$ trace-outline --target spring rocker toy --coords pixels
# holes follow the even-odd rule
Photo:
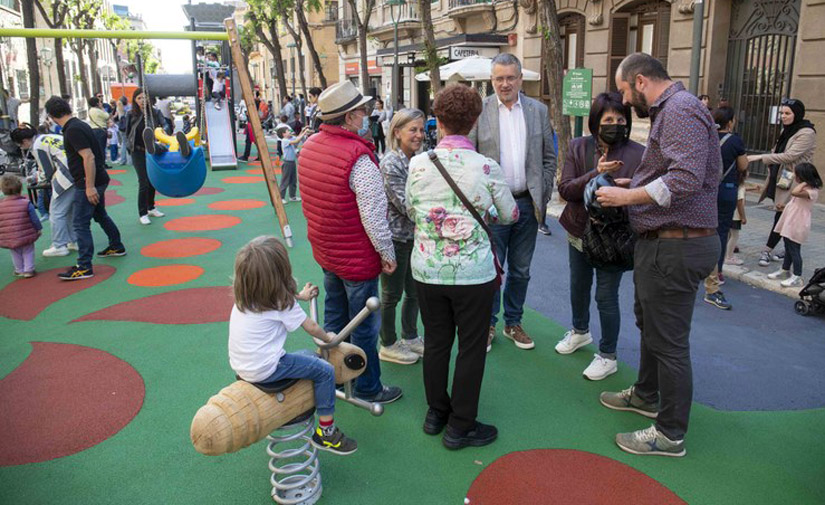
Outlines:
[[[266,447],[271,475],[272,495],[275,502],[282,505],[313,504],[321,497],[322,485],[317,450],[310,442],[314,423],[315,406],[313,384],[309,379],[285,379],[265,386],[239,380],[222,389],[197,411],[191,424],[190,437],[194,447],[201,454],[212,456],[235,452],[265,438],[269,441]],[[364,401],[352,396],[352,381],[366,370],[366,355],[360,348],[344,341],[360,323],[381,306],[377,297],[367,299],[366,306],[328,343],[313,339],[319,348],[318,354],[334,366],[336,383],[344,385],[343,391],[336,391],[336,398],[368,410],[377,417],[383,413],[383,405]],[[310,317],[317,322],[317,297],[310,301]]]

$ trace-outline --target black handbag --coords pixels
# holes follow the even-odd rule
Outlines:
[[[460,189],[441,163],[432,149],[429,149],[428,155],[432,163],[434,164],[453,191],[468,211],[479,224],[488,236],[493,257],[496,272],[495,285],[497,289],[501,286],[504,270],[498,258],[492,233],[490,228]]]

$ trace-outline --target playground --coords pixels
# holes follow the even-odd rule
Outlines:
[[[213,158],[201,184],[171,198],[157,196],[165,216],[144,227],[135,218],[137,182],[132,166],[114,167],[106,197],[108,211],[121,230],[128,255],[95,260],[95,278],[64,284],[55,275],[72,264],[74,257],[41,257],[48,240],[37,241],[37,276],[31,279],[0,278],[0,504],[272,503],[265,440],[230,454],[206,456],[196,451],[189,436],[194,415],[210,397],[235,380],[227,358],[227,324],[232,304],[231,281],[234,253],[251,239],[265,234],[291,239],[290,258],[298,283],[322,284],[322,271],[313,259],[300,202],[283,203],[272,189],[280,173],[274,146],[256,134],[261,162],[234,161],[236,170],[218,170]],[[449,451],[421,430],[426,409],[420,364],[405,366],[382,363],[382,382],[402,387],[405,396],[379,416],[339,401],[335,421],[360,442],[358,453],[348,457],[320,453],[323,494],[318,504],[522,504],[567,503],[610,504],[825,503],[825,436],[825,403],[820,376],[807,377],[804,389],[787,382],[798,359],[801,371],[817,370],[811,357],[825,354],[825,342],[809,320],[778,349],[767,345],[774,336],[770,322],[755,318],[743,324],[743,332],[763,333],[748,343],[737,335],[736,345],[765,349],[749,356],[748,367],[736,362],[724,345],[707,346],[707,337],[697,336],[697,384],[687,456],[681,459],[637,457],[620,451],[613,442],[614,433],[646,427],[649,421],[631,413],[606,410],[597,402],[600,391],[622,389],[634,382],[638,333],[626,332],[627,350],[618,373],[601,382],[584,381],[579,373],[589,359],[588,352],[565,358],[552,351],[568,324],[557,314],[553,278],[568,276],[558,259],[537,253],[533,267],[548,282],[532,283],[524,322],[537,340],[536,350],[525,352],[499,338],[488,355],[479,411],[481,420],[496,423],[501,434],[492,446]],[[311,338],[300,334],[287,340],[286,350],[315,349]],[[0,254],[0,272],[12,272],[10,256]],[[765,365],[780,354],[787,368]],[[165,83],[149,81],[150,92],[161,92]],[[96,243],[102,243],[102,232],[93,226]],[[720,380],[702,381],[702,372]],[[208,147],[221,143],[209,137]]]

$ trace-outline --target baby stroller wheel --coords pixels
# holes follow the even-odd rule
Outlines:
[[[802,300],[795,302],[794,308],[797,314],[805,316],[809,315],[811,308],[809,302]]]

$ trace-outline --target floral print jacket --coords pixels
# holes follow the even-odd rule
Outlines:
[[[488,235],[463,205],[425,152],[411,158],[406,188],[406,204],[408,213],[415,224],[414,248],[411,261],[412,275],[418,282],[440,285],[468,285],[483,284],[495,279],[496,273]],[[518,220],[518,209],[499,165],[493,160],[477,153],[468,139],[462,136],[446,136],[434,150],[442,164],[477,210],[489,223],[510,224]]]

